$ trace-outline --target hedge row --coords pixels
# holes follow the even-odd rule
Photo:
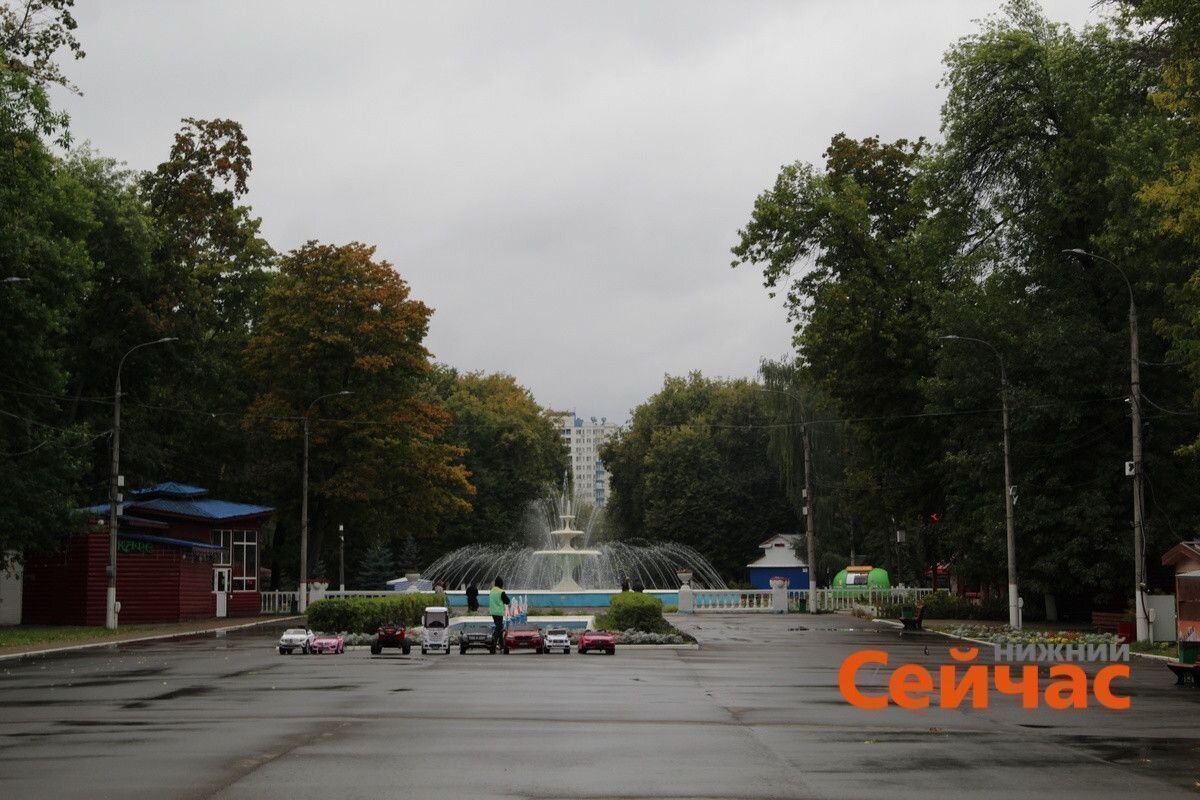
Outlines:
[[[638,592],[622,592],[611,596],[609,610],[605,621],[609,630],[619,631],[636,630],[651,633],[670,633],[674,630],[663,617],[663,602],[654,596]]]
[[[411,627],[420,624],[422,613],[427,606],[445,606],[448,600],[444,594],[426,593],[397,593],[396,597],[367,597],[323,599],[311,604],[307,610],[308,626],[314,630],[372,634],[383,624],[396,623]]]
[[[924,619],[952,619],[1000,621],[1008,619],[1007,597],[990,594],[979,601],[952,595],[946,592],[934,592],[924,597]],[[881,618],[900,618],[902,606],[914,604],[882,604],[879,610]]]

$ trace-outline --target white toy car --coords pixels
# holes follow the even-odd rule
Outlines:
[[[307,655],[310,651],[312,642],[315,634],[308,628],[293,628],[285,630],[279,641],[278,647],[280,654],[290,654],[297,649]]]
[[[571,643],[568,632],[565,628],[551,628],[546,631],[544,646],[544,652],[548,653],[555,650],[562,649],[563,653],[570,653],[571,649]]]

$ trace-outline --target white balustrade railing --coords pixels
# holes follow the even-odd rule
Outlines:
[[[262,614],[290,614],[297,613],[298,603],[298,591],[265,591],[260,593]]]
[[[719,611],[744,612],[773,612],[771,590],[740,590],[716,589],[714,590],[693,590],[694,610],[698,612]]]
[[[902,588],[873,588],[865,590],[859,590],[852,588],[830,588],[811,590],[788,590],[789,605],[803,603],[806,609],[810,596],[817,611],[832,611],[851,610],[857,607],[867,606],[877,609],[882,605],[893,604],[914,604],[935,590],[927,587],[906,587]]]

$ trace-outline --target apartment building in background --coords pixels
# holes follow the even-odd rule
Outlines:
[[[592,417],[585,419],[572,413],[558,416],[560,435],[568,450],[574,485],[574,496],[578,499],[596,506],[604,506],[610,495],[610,474],[604,467],[599,455],[600,446],[618,432],[620,426],[603,418]]]

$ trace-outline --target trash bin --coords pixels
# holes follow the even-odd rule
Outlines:
[[[1185,664],[1195,664],[1200,653],[1200,641],[1184,641],[1179,643],[1179,662]]]
[[[914,619],[916,614],[916,607],[912,605],[902,605],[901,610],[900,619]]]

